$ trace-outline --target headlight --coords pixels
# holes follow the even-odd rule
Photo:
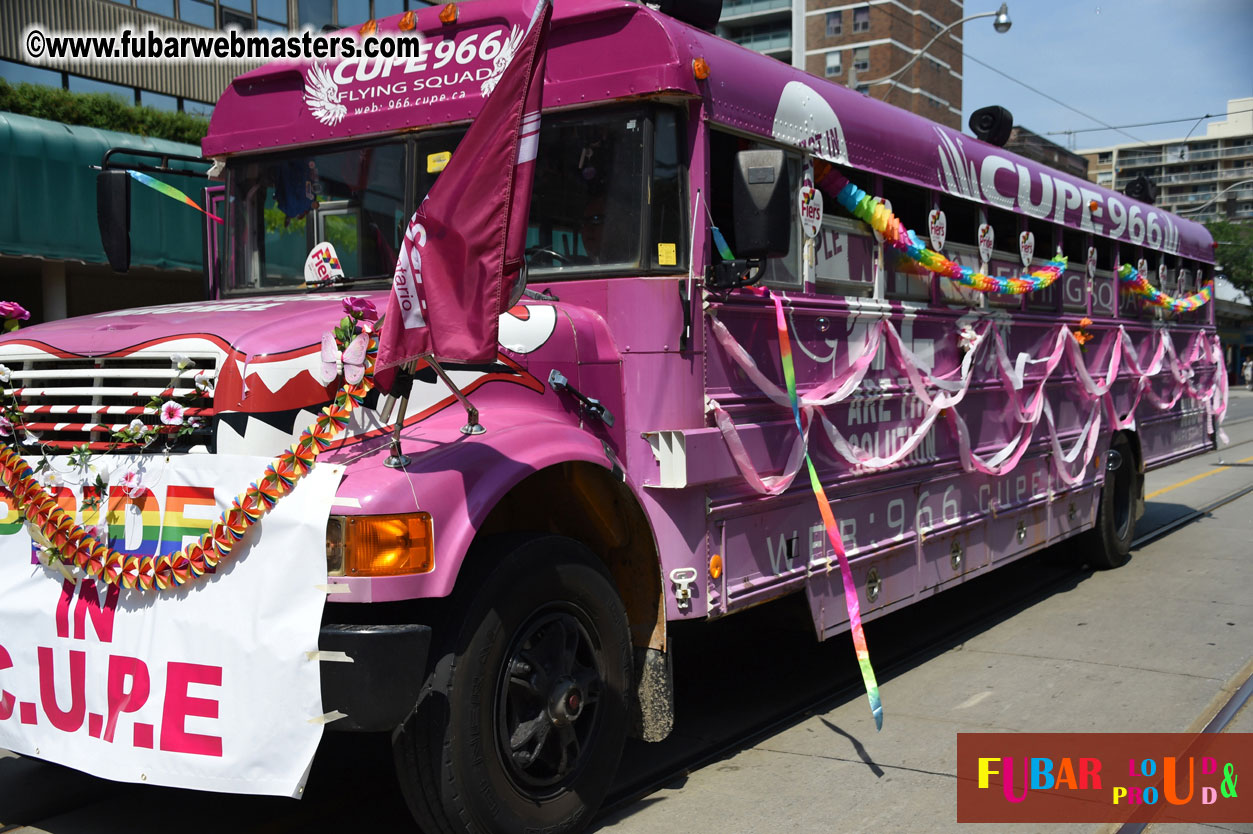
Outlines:
[[[328,576],[386,576],[429,572],[433,567],[432,521],[430,514],[425,512],[393,515],[350,516],[331,516],[328,520],[326,535],[326,552]]]

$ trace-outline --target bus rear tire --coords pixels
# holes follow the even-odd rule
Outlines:
[[[416,709],[394,735],[393,748],[402,791],[416,820],[427,833],[468,831],[477,834],[511,834],[539,830],[560,834],[579,831],[589,823],[613,782],[628,727],[628,692],[633,654],[625,612],[613,582],[602,563],[581,543],[559,536],[539,536],[516,543],[481,582],[467,584],[465,604],[453,599],[464,614],[451,617],[445,640]]]
[[[1132,447],[1125,434],[1119,433],[1114,435],[1107,453],[1105,479],[1100,495],[1096,525],[1089,535],[1084,549],[1087,562],[1095,569],[1104,570],[1120,567],[1129,562],[1131,545],[1134,537],[1136,500],[1139,494],[1139,475]]]

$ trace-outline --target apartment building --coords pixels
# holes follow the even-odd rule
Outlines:
[[[837,0],[724,0],[718,32],[723,36],[809,72],[853,88],[956,129],[961,129],[962,103],[962,26],[958,24],[937,40],[908,70],[885,84],[869,84],[900,69],[946,27],[963,18],[963,0],[874,0],[852,4]]]
[[[1142,174],[1158,187],[1156,203],[1166,209],[1203,222],[1217,219],[1246,221],[1253,220],[1253,97],[1228,100],[1226,119],[1209,123],[1203,135],[1147,143],[1130,143],[1078,151],[1089,159],[1089,180],[1121,191]]]

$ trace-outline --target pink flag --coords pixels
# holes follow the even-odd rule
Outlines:
[[[379,342],[377,370],[385,370],[425,354],[450,363],[485,363],[497,357],[498,322],[523,263],[527,221],[538,140],[546,39],[552,10],[548,0],[539,0],[528,29],[508,41],[503,50],[516,50],[446,167],[410,220],[398,259]],[[379,384],[388,383],[391,373],[380,374]]]

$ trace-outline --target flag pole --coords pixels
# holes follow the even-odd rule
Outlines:
[[[479,423],[479,413],[476,407],[472,405],[466,396],[451,379],[443,368],[435,359],[433,355],[427,354],[421,357],[436,373],[462,405],[466,411],[467,417],[467,423],[461,429],[461,433],[467,435],[477,435],[485,433],[486,429]]]

